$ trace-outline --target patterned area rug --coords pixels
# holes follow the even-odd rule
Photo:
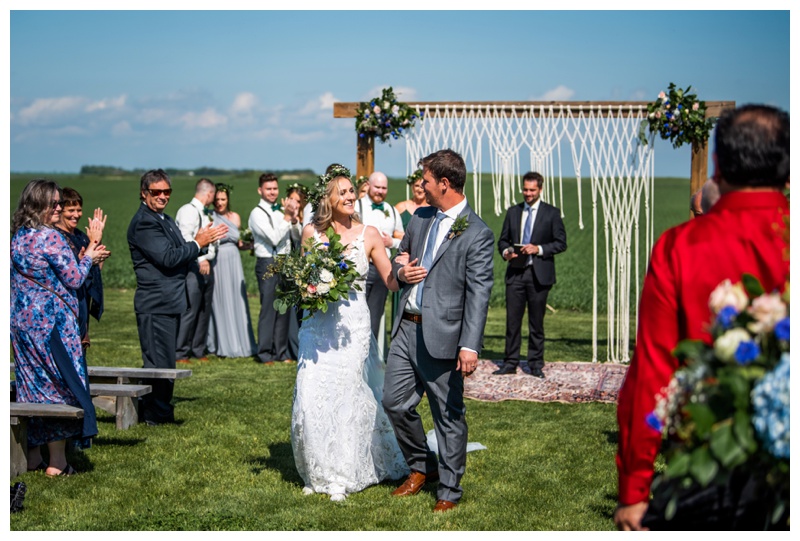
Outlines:
[[[500,367],[501,361],[480,360],[476,372],[466,380],[464,394],[466,398],[483,401],[521,400],[525,401],[574,403],[593,402],[615,403],[628,366],[629,365],[606,363],[576,362],[547,362],[544,367],[545,379],[532,377],[527,366],[519,368],[516,375],[495,375],[491,373]]]

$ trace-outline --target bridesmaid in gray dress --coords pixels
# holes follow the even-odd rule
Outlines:
[[[229,198],[232,187],[218,182],[214,205],[213,221],[225,223],[228,227],[227,235],[219,241],[219,245],[214,263],[215,283],[212,304],[212,315],[207,344],[209,352],[221,357],[251,357],[257,352],[250,316],[242,265],[239,250],[244,248],[239,238],[240,216],[230,209]]]

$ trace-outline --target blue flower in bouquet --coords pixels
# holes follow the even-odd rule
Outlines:
[[[751,363],[760,355],[761,351],[759,346],[756,342],[748,340],[749,341],[742,341],[737,348],[733,358],[741,365],[746,365]]]
[[[790,341],[790,318],[786,317],[777,323],[774,330],[776,338],[783,341]]]
[[[767,373],[753,389],[751,397],[754,411],[753,424],[759,439],[763,442],[770,453],[779,458],[789,458],[790,454],[790,357],[788,352],[782,354],[780,362],[773,371]]]
[[[726,306],[718,313],[716,321],[723,329],[727,329],[731,327],[735,319],[739,313],[734,306]]]
[[[654,412],[647,415],[646,420],[647,425],[651,428],[660,433],[664,426],[661,420]]]

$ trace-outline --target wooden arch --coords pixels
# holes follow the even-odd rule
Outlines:
[[[458,116],[475,107],[492,106],[508,115],[520,115],[521,111],[533,107],[535,116],[539,116],[540,108],[553,108],[568,107],[574,111],[582,107],[587,110],[600,108],[600,114],[606,117],[609,110],[619,111],[619,107],[623,107],[623,116],[625,113],[624,108],[634,108],[645,107],[651,102],[639,101],[540,101],[517,102],[501,101],[499,102],[407,102],[411,105],[435,107],[445,105]],[[698,191],[708,177],[708,143],[693,145],[691,156],[691,173],[690,194]],[[356,134],[357,148],[356,162],[357,166],[356,176],[369,176],[374,170],[374,158],[375,146],[373,137],[360,138]],[[333,114],[334,118],[355,118],[360,102],[338,102],[334,104]],[[735,101],[706,101],[706,118],[719,116],[726,110],[735,108]]]

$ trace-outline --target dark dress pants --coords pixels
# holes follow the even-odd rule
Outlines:
[[[137,313],[136,317],[144,368],[175,369],[176,365],[175,361],[176,339],[180,315],[160,314],[149,314]],[[174,380],[168,379],[149,379],[142,382],[152,386],[152,392],[141,397],[139,420],[159,423],[174,422],[174,409],[171,403],[174,385]]]
[[[180,317],[175,359],[201,358],[205,356],[207,335],[212,311],[212,305],[214,281],[214,274],[204,275],[200,274],[198,265],[193,262],[187,275],[186,280],[187,310]]]
[[[380,328],[380,321],[385,311],[385,305],[388,294],[388,289],[376,268],[373,264],[370,264],[366,284],[365,292],[370,314],[370,322],[373,335],[377,341]]]
[[[519,365],[522,320],[527,306],[528,312],[528,323],[529,335],[527,361],[531,369],[542,369],[544,365],[544,318],[548,296],[551,286],[544,286],[537,280],[532,266],[528,266],[522,269],[509,269],[506,279],[506,326],[504,362],[509,365],[515,366]]]
[[[282,361],[290,358],[288,349],[289,327],[289,321],[292,316],[291,311],[281,314],[276,311],[273,306],[276,288],[281,278],[277,275],[267,278],[263,278],[268,266],[273,263],[274,258],[257,258],[255,270],[259,286],[261,304],[258,323],[258,348],[256,357],[260,362],[277,361]]]

